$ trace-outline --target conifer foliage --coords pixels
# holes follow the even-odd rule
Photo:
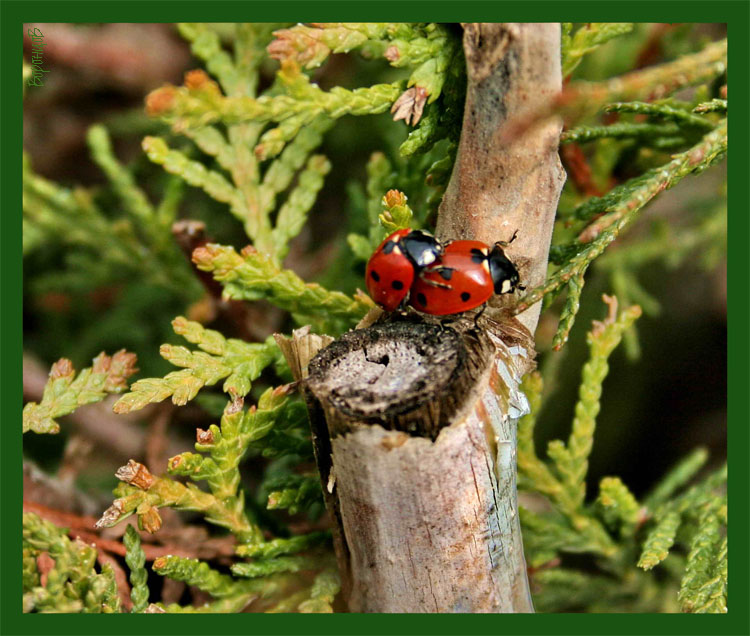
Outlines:
[[[144,412],[165,401],[210,412],[216,422],[195,431],[194,452],[180,452],[158,467],[137,456],[113,472],[119,481],[112,502],[96,523],[98,530],[128,524],[117,550],[75,539],[75,532],[29,511],[23,517],[23,568],[24,612],[333,612],[340,583],[326,524],[305,406],[273,336],[248,341],[221,323],[210,329],[199,298],[217,284],[222,304],[237,302],[279,312],[288,328],[304,327],[334,337],[355,326],[373,306],[357,269],[387,233],[403,227],[431,227],[451,171],[459,136],[466,78],[459,25],[383,23],[245,24],[190,24],[176,26],[203,68],[187,72],[182,85],[163,85],[145,98],[152,133],[142,139],[142,151],[161,180],[159,204],[115,154],[107,127],[98,123],[87,133],[92,159],[108,180],[104,188],[65,187],[34,173],[30,157],[24,156],[24,254],[30,259],[53,247],[65,253],[64,265],[32,282],[39,289],[88,289],[93,284],[116,284],[135,276],[171,296],[185,311],[165,321],[186,344],[163,344],[157,353],[177,370],[127,383],[137,370],[134,352],[103,353],[78,374],[66,358],[54,363],[42,397],[23,408],[23,433],[55,434],[77,408],[123,393],[112,406],[116,414]],[[637,65],[636,54],[653,44],[647,26],[627,23],[562,24],[562,69],[569,81],[556,104],[544,106],[527,124],[555,113],[566,119],[560,150],[569,175],[557,215],[547,280],[518,300],[517,313],[540,301],[556,325],[552,348],[564,348],[580,310],[585,282],[600,274],[614,296],[605,296],[608,316],[591,327],[569,438],[549,442],[545,458],[536,453],[534,430],[557,370],[547,350],[540,371],[527,375],[523,387],[533,409],[519,426],[518,466],[523,534],[536,608],[541,611],[727,612],[726,468],[699,447],[640,499],[615,475],[600,480],[596,496],[587,498],[587,478],[609,358],[622,340],[631,358],[641,351],[634,325],[641,315],[656,316],[661,305],[640,282],[642,267],[659,262],[674,268],[693,256],[709,271],[723,260],[726,249],[726,210],[723,189],[710,206],[695,207],[674,223],[658,219],[635,238],[628,235],[646,205],[664,191],[720,162],[727,153],[726,40],[697,45],[689,29],[677,28],[662,41],[662,65]],[[293,271],[294,241],[326,203],[319,194],[338,167],[321,150],[348,115],[366,136],[382,134],[361,178],[351,178],[347,191],[349,215],[337,256],[316,283]],[[226,242],[201,241],[186,260],[171,233],[185,199],[199,191],[245,234]],[[179,523],[211,528],[212,539],[232,541],[220,558],[158,553],[149,536],[165,532],[168,508],[192,513]],[[353,88],[320,86],[335,54],[357,55],[381,81]],[[162,601],[150,571],[192,589],[203,602]],[[392,122],[373,117],[389,111]]]

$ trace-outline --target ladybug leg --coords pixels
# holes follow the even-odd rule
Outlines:
[[[431,286],[450,290],[452,288],[450,285],[429,279],[425,278],[424,275],[426,273],[432,273],[437,272],[439,273],[441,269],[449,269],[438,266],[439,267],[426,268],[420,271],[419,274],[420,279],[426,284]]]
[[[513,234],[513,235],[509,241],[498,241],[494,244],[496,245],[500,245],[502,247],[506,247],[512,243],[516,238],[518,233],[518,229],[516,229]]]
[[[478,322],[480,318],[484,312],[487,306],[488,305],[484,304],[479,312],[476,313],[474,317],[474,330],[477,331],[479,330],[479,326]]]
[[[450,317],[444,318],[439,321],[440,326],[442,331],[446,330],[448,325],[454,324],[457,320],[455,317],[451,316]]]
[[[406,317],[407,313],[407,305],[409,298],[409,294],[407,294],[401,301],[395,311],[401,315]]]

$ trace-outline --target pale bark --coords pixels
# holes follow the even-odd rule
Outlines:
[[[527,411],[527,402],[518,389],[520,376],[530,368],[534,352],[532,336],[540,310],[535,306],[514,320],[501,310],[518,299],[507,296],[493,300],[492,320],[483,319],[478,330],[466,319],[447,329],[426,318],[422,321],[385,317],[372,327],[351,332],[329,345],[304,332],[279,342],[304,389],[310,412],[314,444],[328,509],[334,520],[334,542],[349,610],[364,612],[532,612],[517,510],[515,464],[517,419]],[[464,24],[468,80],[466,104],[458,155],[438,218],[438,234],[444,238],[475,238],[490,243],[519,235],[507,253],[518,265],[523,283],[532,288],[544,279],[554,214],[564,178],[557,154],[560,123],[547,123],[508,145],[500,143],[502,125],[538,101],[560,91],[560,24]]]
[[[506,144],[503,138],[503,126],[508,122],[516,121],[561,91],[560,38],[560,23],[532,24],[465,24],[464,45],[467,62],[468,86],[459,149],[451,178],[441,204],[436,233],[441,238],[473,238],[492,244],[499,240],[508,241],[517,229],[517,239],[504,251],[519,268],[522,283],[529,289],[545,281],[549,248],[557,204],[565,177],[557,152],[561,127],[560,121],[553,117]],[[517,317],[532,334],[535,330],[541,306],[536,304]],[[515,303],[517,296],[494,296],[489,306],[500,307]]]

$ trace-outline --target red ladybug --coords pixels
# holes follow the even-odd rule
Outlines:
[[[431,234],[418,230],[413,230],[406,228],[392,233],[382,242],[369,259],[366,270],[366,282],[369,293],[373,300],[387,311],[395,311],[404,301],[409,293],[416,275],[426,267],[435,263],[443,251],[443,247]]]
[[[517,289],[526,289],[519,282],[519,275],[515,266],[505,255],[503,249],[508,243],[499,241],[490,251],[490,247],[479,241],[468,240],[452,241],[445,245],[444,252],[436,264],[423,270],[412,286],[410,304],[419,311],[434,315],[445,315],[463,312],[477,307],[485,303],[494,294],[512,293]]]

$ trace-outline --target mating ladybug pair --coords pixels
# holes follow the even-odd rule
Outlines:
[[[479,241],[459,240],[441,243],[431,235],[420,230],[400,229],[388,236],[375,251],[368,262],[366,270],[366,284],[371,297],[388,312],[404,306],[407,301],[417,310],[431,315],[444,315],[460,313],[481,306],[494,294],[512,293],[517,289],[526,289],[519,282],[519,275],[516,267],[504,254],[503,248],[515,239],[515,233],[509,242],[498,241],[493,248]]]

